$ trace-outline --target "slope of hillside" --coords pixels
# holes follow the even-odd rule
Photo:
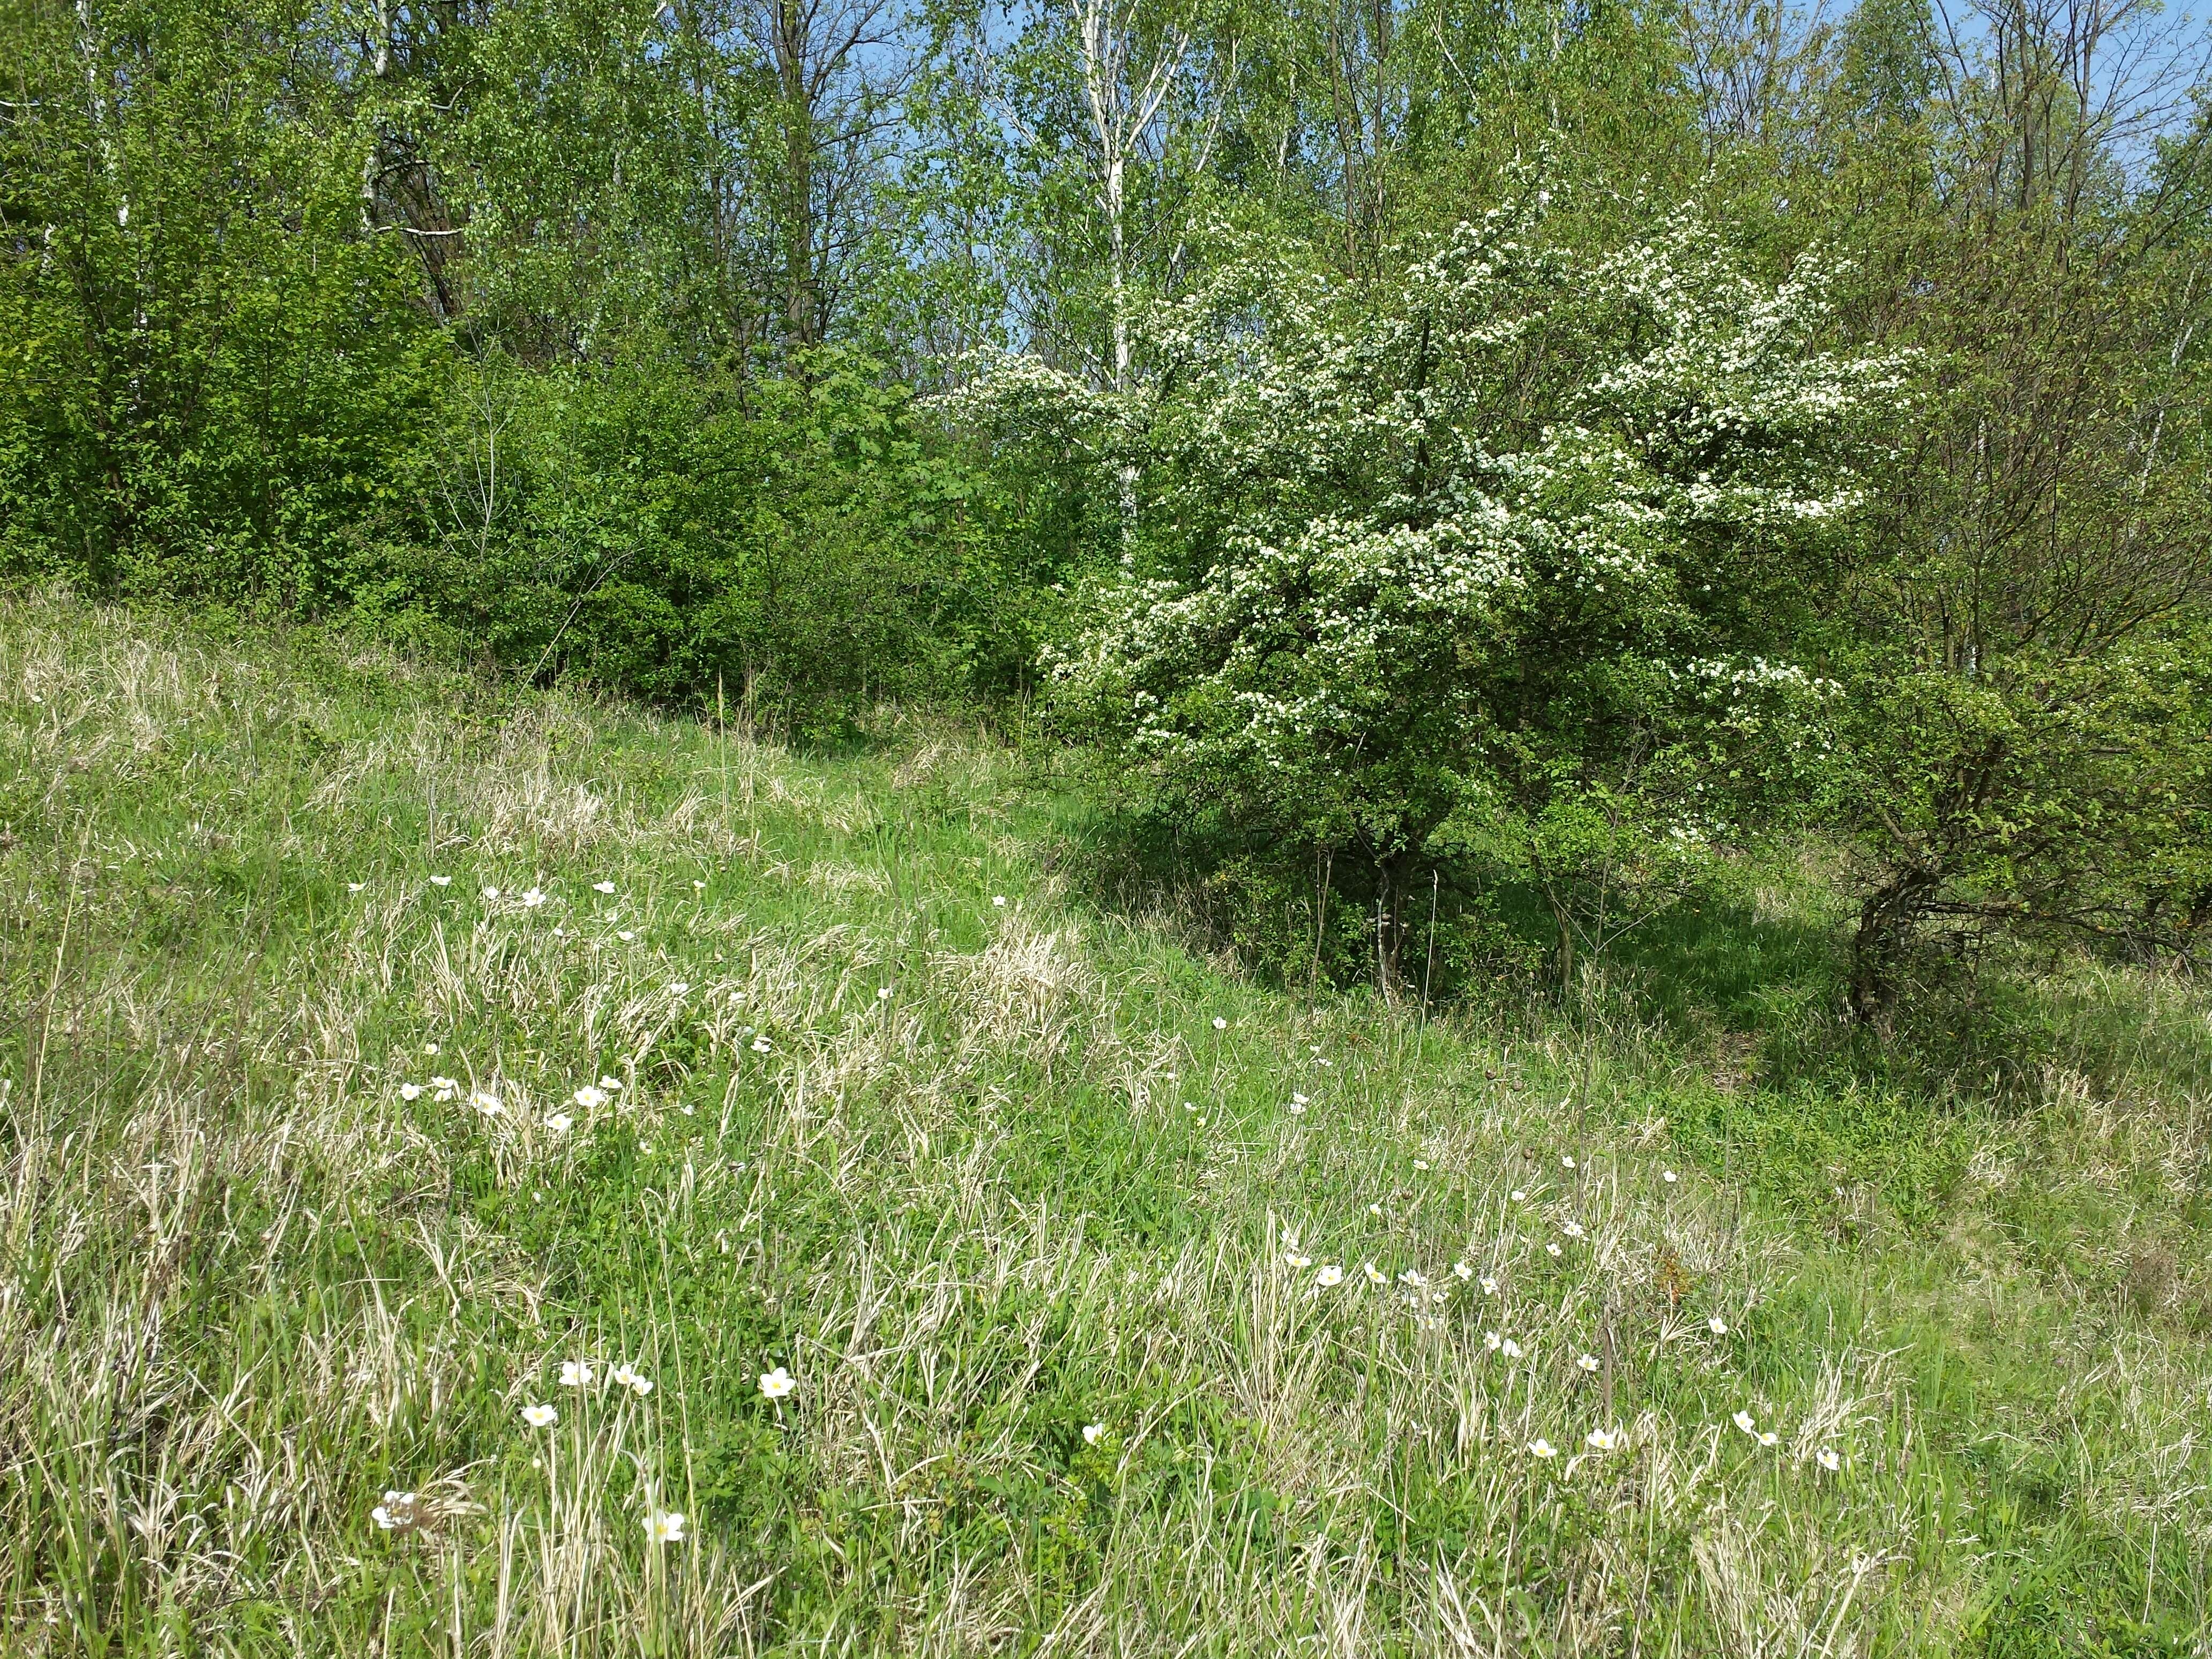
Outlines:
[[[1082,813],[989,744],[921,726],[865,755],[813,757],[560,695],[515,695],[321,641],[225,641],[49,598],[0,602],[0,1647],[28,1653],[2203,1653],[2212,1614],[2207,1000],[2185,987],[2086,971],[2042,993],[2058,1047],[2029,1105],[2004,1116],[1840,1085],[1757,1085],[1662,1025],[1420,1012],[1273,994],[1189,953],[1166,927],[1101,912],[1052,872]]]

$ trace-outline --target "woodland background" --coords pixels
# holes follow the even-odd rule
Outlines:
[[[960,705],[1083,740],[1131,811],[1131,873],[1194,863],[1219,930],[1277,971],[1426,988],[1515,958],[1514,905],[1536,906],[1557,968],[1686,892],[1701,859],[1762,840],[1843,849],[1857,915],[1846,995],[1863,1022],[1887,1023],[1917,962],[1966,958],[1996,936],[2185,962],[2212,913],[2205,605],[2212,578],[2206,338],[2212,196],[2205,29],[2138,0],[1995,0],[1952,11],[1873,0],[1845,12],[1743,3],[1080,0],[1003,9],[959,0],[471,0],[423,4],[13,0],[0,33],[0,564],[10,575],[271,625],[335,625],[543,682],[562,676],[789,736],[835,738],[889,704]],[[1627,453],[1599,517],[1643,521],[1638,587],[1596,616],[1556,570],[1549,600],[1446,615],[1340,650],[1330,617],[1379,617],[1379,587],[1268,576],[1285,640],[1248,684],[1232,660],[1260,624],[1192,617],[1179,640],[1129,633],[1312,521],[1432,538],[1498,457],[1537,458],[1568,427]],[[1819,537],[1789,541],[1692,502],[1723,456],[1811,513]],[[1315,776],[1287,781],[1247,715],[1301,674],[1338,675],[1296,741]],[[1795,696],[1750,716],[1682,693],[1698,678]],[[1529,258],[1476,295],[1462,279],[1510,265],[1464,239],[1504,222]],[[1670,313],[1661,291],[1743,295],[1721,327]],[[1441,412],[1429,375],[1458,342],[1466,395]],[[1237,443],[1261,427],[1306,444],[1296,467]],[[1185,705],[1146,727],[1146,674]],[[1576,544],[1573,514],[1548,496],[1534,520]],[[1830,374],[1782,415],[1759,399]],[[1778,348],[1756,294],[1790,311]]]

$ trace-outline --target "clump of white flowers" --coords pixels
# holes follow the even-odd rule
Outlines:
[[[1300,270],[1277,248],[1224,263],[1205,288],[1154,317],[1149,352],[1173,370],[1128,392],[1120,410],[1037,368],[1001,359],[963,398],[1018,422],[1095,458],[1109,500],[1141,482],[1121,569],[1090,595],[1091,623],[1048,664],[1062,714],[1158,795],[1312,845],[1367,847],[1389,957],[1417,860],[1480,834],[1540,846],[1599,799],[1580,778],[1634,775],[1633,831],[1660,858],[1696,858],[1769,780],[1818,761],[1831,685],[1772,653],[1760,627],[1706,596],[1694,575],[1717,558],[1782,568],[1854,511],[1861,495],[1851,461],[1870,412],[1899,395],[1902,362],[1824,349],[1834,268],[1814,250],[1780,286],[1753,281],[1694,210],[1613,254],[1571,252],[1545,230],[1549,197],[1534,190],[1452,233],[1395,276],[1358,285]]]

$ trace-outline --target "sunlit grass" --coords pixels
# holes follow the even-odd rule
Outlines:
[[[323,641],[207,641],[58,601],[15,599],[0,611],[0,1646],[32,1652],[617,1653],[856,1651],[1814,1653],[2201,1651],[2212,1531],[2206,1268],[2207,1005],[2191,990],[2085,971],[2049,993],[2062,1042],[2033,1109],[2002,1114],[1803,1070],[1770,1085],[1656,999],[1609,993],[1558,1015],[1513,1006],[1451,1014],[1279,996],[1192,954],[1171,927],[1083,906],[1053,872],[1073,809],[1000,748],[920,722],[866,754],[813,758],[561,695],[514,695]],[[1752,931],[1684,946],[1740,1008],[1810,937],[1754,895]]]

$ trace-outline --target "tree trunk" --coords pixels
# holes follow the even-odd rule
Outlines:
[[[807,73],[808,46],[805,16],[793,0],[779,0],[773,33],[783,129],[785,177],[781,179],[787,324],[792,347],[801,349],[818,343],[821,331],[815,267],[812,188],[816,145],[814,100]]]
[[[1893,1020],[1899,972],[1905,948],[1941,882],[1937,872],[1917,866],[1892,873],[1863,902],[1854,938],[1848,996],[1853,1019],[1887,1034]]]

